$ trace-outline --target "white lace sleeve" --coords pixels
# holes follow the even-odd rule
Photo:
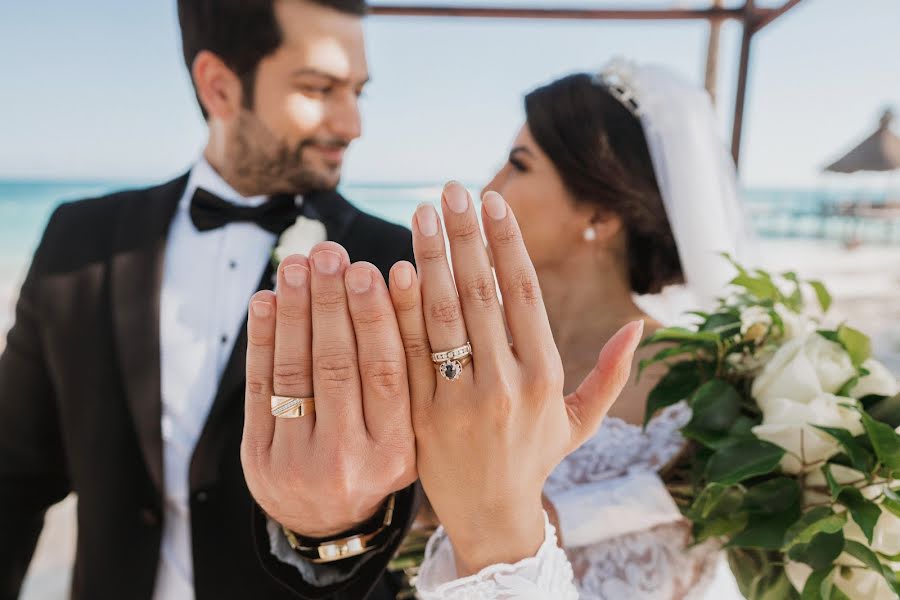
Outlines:
[[[703,594],[714,574],[718,549],[714,541],[693,546],[690,524],[683,518],[657,472],[678,456],[685,443],[678,430],[691,419],[690,409],[683,403],[662,410],[644,429],[614,418],[606,418],[596,435],[561,462],[548,479],[545,490],[559,517],[561,537],[572,566],[580,597],[585,600],[648,600],[696,598]]]
[[[488,566],[475,575],[458,579],[452,545],[442,528],[438,529],[428,542],[425,559],[421,566],[416,584],[420,600],[544,600],[551,598],[562,600],[577,600],[578,596],[573,580],[572,568],[563,550],[558,547],[555,529],[545,514],[545,539],[535,556],[524,559],[514,564],[497,564]]]

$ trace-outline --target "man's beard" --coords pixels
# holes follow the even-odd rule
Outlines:
[[[228,145],[228,159],[225,168],[235,188],[247,195],[271,195],[280,193],[303,194],[315,191],[332,190],[337,187],[340,179],[340,165],[314,167],[308,159],[304,161],[304,151],[312,146],[344,149],[348,146],[348,141],[337,139],[306,139],[292,146],[280,140],[250,111],[243,110],[238,118],[232,139]]]

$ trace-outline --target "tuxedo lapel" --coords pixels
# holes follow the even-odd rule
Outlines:
[[[166,240],[169,226],[189,177],[185,175],[175,180],[147,191],[143,197],[129,202],[123,206],[111,259],[111,281],[112,313],[117,354],[127,400],[134,423],[140,447],[151,477],[161,491],[163,486],[162,466],[160,355],[160,296]]]
[[[228,411],[235,406],[233,402],[238,398],[243,399],[243,388],[245,384],[247,334],[246,315],[221,378],[213,404],[192,458],[190,469],[190,485],[192,490],[204,489],[214,485],[220,471],[220,464],[227,434],[221,424],[227,419]],[[301,210],[304,216],[319,220],[325,225],[328,239],[346,246],[346,237],[351,223],[359,211],[336,192],[318,192],[305,197]],[[256,290],[273,289],[274,266],[270,263],[265,269]]]

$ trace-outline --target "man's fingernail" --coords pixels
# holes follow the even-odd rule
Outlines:
[[[455,181],[451,181],[445,186],[443,194],[451,211],[460,214],[465,212],[468,208],[468,193],[462,185]]]
[[[265,318],[271,315],[271,306],[269,303],[260,301],[255,301],[251,303],[251,308],[254,316],[261,318]]]
[[[315,253],[312,260],[317,270],[326,274],[332,274],[336,273],[341,263],[341,257],[338,253],[328,250],[322,250]]]
[[[412,284],[412,269],[410,265],[404,264],[394,269],[392,275],[392,280],[396,287],[404,291],[409,289]]]
[[[507,205],[505,201],[497,192],[489,191],[483,196],[482,200],[485,210],[490,217],[495,220],[501,220],[506,217],[507,211]]]
[[[306,284],[308,277],[308,269],[301,265],[294,264],[286,266],[283,271],[286,283],[291,287],[298,288]]]
[[[422,203],[417,209],[415,214],[418,227],[421,234],[427,237],[431,237],[437,234],[438,228],[438,219],[437,214],[433,206],[428,203]]]
[[[346,277],[348,286],[352,292],[359,294],[365,293],[370,289],[372,281],[372,273],[366,268],[358,268],[352,269],[348,272]]]

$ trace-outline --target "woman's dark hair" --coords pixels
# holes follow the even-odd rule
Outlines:
[[[282,33],[274,11],[274,0],[178,0],[178,14],[181,31],[184,59],[189,72],[197,55],[204,49],[214,53],[241,79],[245,107],[252,107],[256,69],[261,60],[276,51],[282,42]],[[305,0],[349,14],[363,16],[367,11],[366,0]],[[206,112],[201,103],[201,109],[206,118]]]
[[[627,241],[627,268],[632,290],[638,294],[657,293],[666,285],[683,282],[683,275],[675,241],[662,201],[643,129],[637,117],[590,75],[575,73],[532,91],[525,98],[527,124],[536,142],[553,163],[566,187],[578,203],[594,205],[600,210],[616,214],[622,221]]]

